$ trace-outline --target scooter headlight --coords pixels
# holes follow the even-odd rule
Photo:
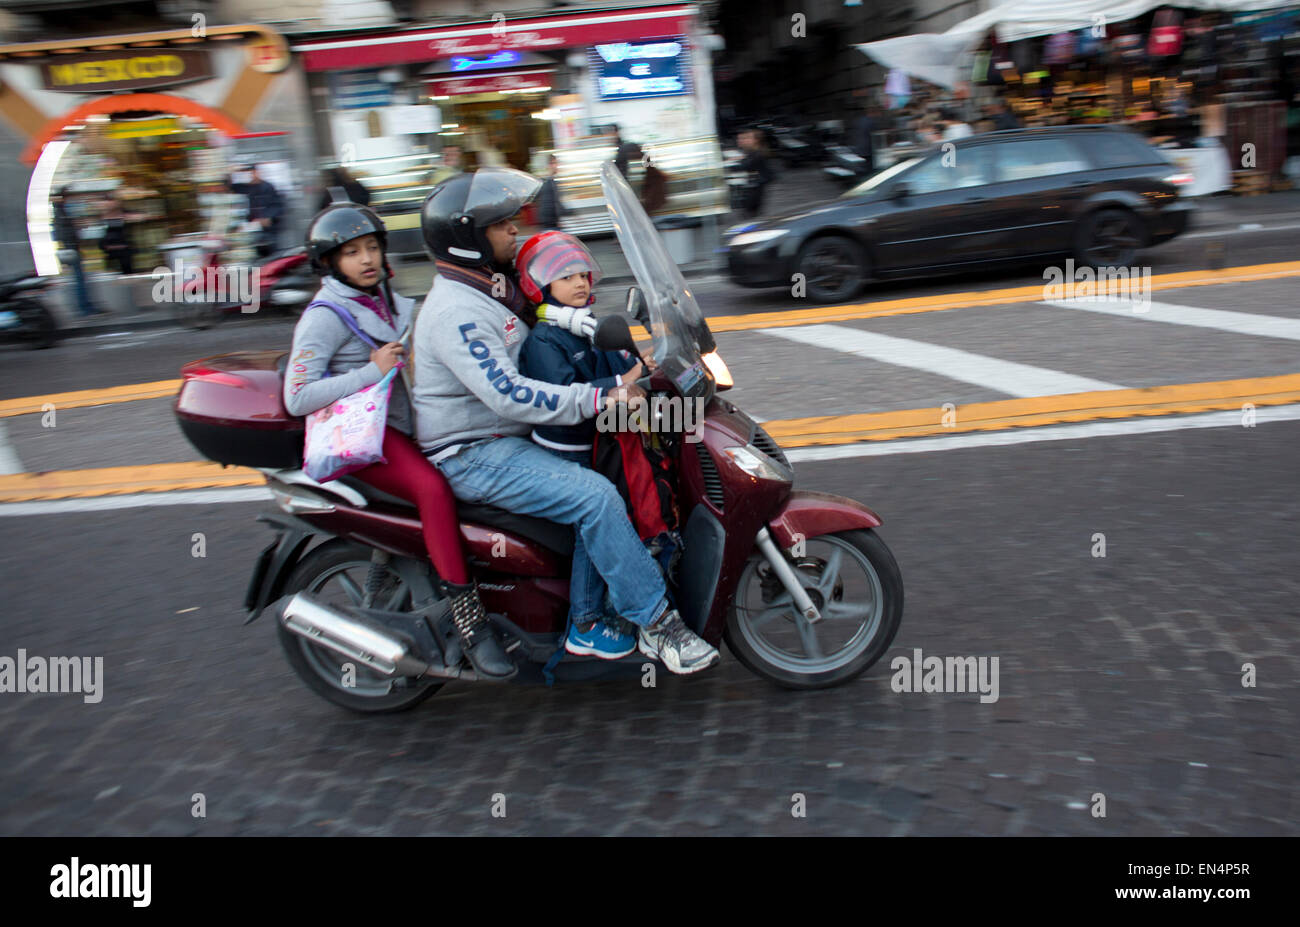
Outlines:
[[[738,468],[755,478],[785,482],[791,482],[793,478],[792,472],[778,461],[774,460],[752,445],[725,447],[724,452]]]
[[[702,356],[703,361],[713,376],[716,388],[720,390],[731,388],[735,384],[727,366],[715,350]]]

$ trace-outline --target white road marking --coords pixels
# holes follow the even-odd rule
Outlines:
[[[1219,330],[1237,334],[1292,340],[1300,340],[1300,320],[1267,315],[1193,307],[1154,301],[1149,303],[1126,300],[1077,299],[1073,300],[1044,300],[1043,304],[1061,308],[1101,313],[1141,320]]]
[[[971,383],[1016,397],[1031,397],[1119,389],[1119,385],[1043,368],[1026,365],[929,343],[888,336],[839,325],[815,324],[793,328],[758,329],[761,333],[881,362],[921,370],[951,379]]]
[[[0,420],[0,474],[17,474],[26,472],[17,454],[9,440],[4,423]]]
[[[105,496],[99,497],[0,504],[0,516],[24,516],[90,512],[129,508],[192,504],[240,503],[269,501],[273,496],[266,488],[241,488],[237,489],[197,490]]]
[[[909,453],[921,453],[1023,444],[1037,442],[1142,434],[1206,428],[1232,427],[1243,428],[1241,410],[1225,410],[1184,416],[1148,417],[1116,421],[1103,421],[1012,429],[1003,431],[962,433],[946,437],[932,437],[861,443],[841,446],[788,449],[785,455],[793,462],[806,462]],[[1255,411],[1256,427],[1275,422],[1300,420],[1300,404],[1279,406],[1260,406]]]

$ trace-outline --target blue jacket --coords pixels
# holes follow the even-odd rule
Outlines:
[[[531,378],[557,384],[588,383],[598,388],[611,389],[618,386],[620,376],[636,364],[635,358],[620,352],[601,351],[595,348],[585,339],[553,325],[540,322],[525,340],[519,361],[520,372]],[[595,419],[589,419],[575,425],[558,425],[536,426],[533,432],[533,440],[544,446],[559,450],[590,450],[597,430]]]

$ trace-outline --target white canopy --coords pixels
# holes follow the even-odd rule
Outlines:
[[[859,44],[855,46],[885,67],[900,69],[911,75],[951,89],[964,78],[962,57],[979,43],[990,29],[995,29],[999,40],[1005,42],[1088,27],[1097,24],[1112,24],[1135,18],[1157,7],[1169,5],[1169,0],[1018,0],[988,9],[954,26],[942,34],[924,33]],[[1175,0],[1178,7],[1209,11],[1248,12],[1295,6],[1296,0]]]

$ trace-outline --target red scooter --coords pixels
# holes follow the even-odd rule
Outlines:
[[[724,638],[735,657],[757,674],[788,688],[813,689],[845,683],[875,663],[889,648],[901,620],[904,588],[896,561],[875,531],[881,520],[870,509],[850,499],[793,489],[793,471],[777,443],[745,413],[718,394],[732,385],[702,313],[634,194],[611,164],[601,178],[620,242],[640,285],[629,289],[627,311],[651,330],[656,371],[644,382],[660,413],[686,401],[704,409],[702,420],[671,414],[650,423],[674,454],[683,552],[675,578],[676,604],[686,624],[715,646]],[[415,507],[349,476],[319,484],[301,472],[302,422],[286,413],[281,400],[286,351],[211,357],[185,365],[175,411],[186,437],[211,460],[260,468],[281,512],[261,516],[278,534],[259,557],[245,598],[250,622],[271,605],[287,659],[310,688],[337,704],[366,713],[410,709],[449,681],[477,679],[462,656],[427,555]],[[457,504],[468,563],[491,621],[520,670],[514,681],[541,682],[545,665],[561,646],[567,618],[572,529],[483,505]],[[566,655],[552,671],[556,681],[644,676],[647,658],[637,653],[616,661]],[[602,318],[595,341],[603,349],[636,349],[624,316]]]

